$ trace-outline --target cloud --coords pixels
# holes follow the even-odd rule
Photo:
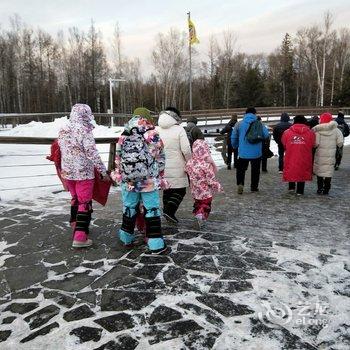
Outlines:
[[[223,0],[219,3],[211,0],[192,1],[184,0],[173,1],[155,0],[147,2],[139,0],[54,0],[0,0],[0,22],[5,29],[8,25],[8,17],[17,12],[22,17],[24,21],[35,28],[39,27],[54,35],[60,30],[67,33],[69,27],[75,26],[83,30],[88,30],[92,17],[96,26],[102,33],[106,47],[110,50],[115,24],[119,21],[122,37],[122,48],[124,54],[132,58],[139,57],[142,63],[143,69],[148,75],[153,69],[150,56],[154,46],[157,33],[161,32],[166,33],[172,26],[182,31],[187,31],[186,22],[186,12],[190,10],[201,42],[196,48],[199,54],[198,59],[205,59],[210,35],[215,34],[219,39],[223,30],[232,29],[237,35],[237,49],[248,53],[271,52],[280,45],[285,33],[295,34],[299,28],[321,22],[323,14],[329,8],[335,15],[334,29],[347,25],[350,12],[349,0],[333,0],[330,6],[329,0],[235,0]]]
[[[281,43],[285,33],[294,34],[302,27],[318,24],[322,24],[323,16],[325,12],[330,9],[327,2],[302,1],[293,5],[289,5],[279,9],[263,13],[234,24],[229,27],[236,34],[238,39],[237,43],[241,51],[249,53],[270,52],[277,48]],[[334,15],[334,21],[333,28],[336,29],[345,26],[350,15],[350,6],[340,4],[337,6],[332,6],[332,12]],[[222,32],[225,28],[221,27],[210,32],[219,37]],[[203,35],[202,40],[206,45],[209,41],[209,35]]]

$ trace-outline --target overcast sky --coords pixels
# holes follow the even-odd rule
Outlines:
[[[200,43],[196,47],[203,58],[208,48],[208,39],[211,34],[218,34],[224,30],[231,29],[238,35],[237,48],[241,51],[249,53],[269,52],[274,50],[280,43],[286,31],[293,35],[301,27],[321,23],[324,12],[330,10],[334,16],[334,28],[349,26],[350,10],[350,0],[218,0],[214,1],[204,0],[141,1],[137,0],[0,0],[0,25],[5,30],[9,25],[9,17],[16,13],[29,25],[35,29],[39,27],[55,35],[60,30],[67,32],[68,28],[75,26],[81,29],[87,29],[93,19],[98,29],[102,32],[104,40],[107,44],[111,39],[115,24],[118,22],[122,33],[122,47],[124,55],[131,57],[139,57],[142,62],[144,71],[149,72],[151,67],[150,53],[157,33],[166,32],[172,27],[187,31],[187,12],[191,10],[191,16],[195,26]]]

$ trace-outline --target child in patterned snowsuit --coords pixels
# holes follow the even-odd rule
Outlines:
[[[102,177],[107,180],[109,178],[106,173],[106,169],[97,151],[92,131],[94,127],[91,123],[94,119],[90,107],[85,104],[75,104],[72,108],[70,115],[69,122],[59,131],[58,142],[61,153],[61,164],[62,166],[61,175],[65,182],[72,197],[71,202],[71,217],[70,222],[74,230],[73,239],[73,247],[86,247],[91,246],[92,242],[88,237],[90,220],[91,220],[93,191],[95,174],[94,175],[95,168]]]
[[[150,252],[155,254],[159,254],[165,251],[166,247],[161,233],[160,202],[159,191],[165,184],[162,178],[165,166],[165,157],[162,142],[157,131],[151,121],[151,116],[149,111],[145,108],[137,108],[134,112],[134,116],[125,126],[125,130],[118,140],[115,159],[116,169],[110,176],[121,185],[123,208],[123,216],[122,225],[119,233],[119,237],[123,244],[128,247],[132,247],[135,240],[134,230],[139,208],[139,203],[142,201],[144,209],[147,242]]]
[[[190,185],[191,193],[195,201],[193,213],[197,220],[200,228],[202,222],[208,219],[211,209],[212,198],[215,193],[223,191],[221,184],[217,181],[216,176],[217,168],[211,156],[209,147],[205,140],[198,139],[198,140],[194,142],[192,149],[192,157],[186,164],[185,169],[190,179]]]

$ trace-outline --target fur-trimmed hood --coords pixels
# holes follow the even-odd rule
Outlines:
[[[334,129],[336,129],[338,124],[334,121],[332,121],[328,123],[324,123],[316,125],[312,130],[316,132],[319,132],[320,134],[325,136],[330,135],[332,134]]]

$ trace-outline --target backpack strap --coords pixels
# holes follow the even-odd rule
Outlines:
[[[245,137],[245,139],[247,135],[250,131],[254,122],[258,120],[253,120],[255,121],[252,121],[249,125],[248,129],[246,130]]]
[[[233,126],[230,137],[231,137],[233,131],[236,127],[237,133],[237,138],[239,143],[239,131],[242,121],[241,119],[239,122],[238,120],[234,126]]]

